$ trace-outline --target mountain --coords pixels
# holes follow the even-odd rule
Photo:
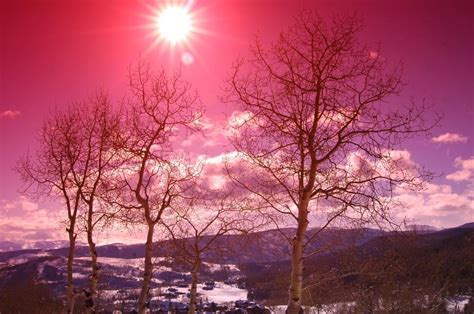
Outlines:
[[[472,223],[467,223],[457,227],[459,229],[474,229],[474,222],[470,222]]]
[[[30,243],[25,244],[23,247],[25,249],[38,249],[45,250],[66,247],[69,245],[69,241],[63,240],[58,240],[54,241],[37,241]],[[85,244],[79,242],[78,245],[83,245]]]
[[[407,225],[407,230],[414,231],[421,233],[428,233],[438,231],[441,229],[430,225],[417,224]]]
[[[349,300],[356,301],[361,307],[348,312],[364,313],[374,311],[368,306],[378,299],[384,308],[381,312],[425,313],[427,308],[437,309],[444,308],[446,300],[461,299],[467,302],[473,298],[474,282],[474,223],[457,227],[426,233],[410,232],[386,233],[355,246],[351,246],[326,254],[315,255],[305,260],[305,290],[315,304],[347,302]],[[288,287],[290,267],[289,262],[276,262],[264,266],[254,263],[246,265],[243,272],[247,279],[247,287],[254,289],[257,300],[264,300],[269,304],[282,304],[287,298],[286,291]]]
[[[270,230],[244,235],[224,235],[217,240],[215,246],[223,248],[225,255],[222,250],[215,252],[208,252],[203,255],[205,260],[223,263],[238,264],[252,262],[265,263],[286,260],[288,260],[290,255],[290,241],[295,231],[292,227],[279,230]],[[372,229],[347,229],[329,228],[324,230],[317,235],[317,240],[310,243],[307,250],[315,250],[330,246],[334,248],[341,248],[345,246],[364,243],[383,234],[383,231]],[[110,244],[112,245],[99,246],[97,249],[99,256],[117,258],[140,258],[144,257],[144,244],[125,245],[121,244]],[[156,244],[155,256],[165,257],[175,255],[174,248],[171,241],[161,241]],[[90,255],[87,247],[78,247],[76,250],[76,256],[86,257]],[[49,250],[56,255],[67,256],[67,247],[55,250]],[[320,229],[308,229],[308,237],[315,235]],[[202,240],[204,244],[210,237],[205,235]],[[191,241],[188,239],[184,239],[180,241]]]
[[[309,290],[316,298],[314,302],[345,302],[356,296],[361,300],[370,295],[362,292],[374,289],[381,298],[392,298],[392,292],[402,287],[406,293],[418,297],[441,291],[447,297],[474,290],[474,255],[474,222],[454,228],[425,232],[388,232],[372,229],[349,229],[330,228],[322,231],[310,229],[307,236],[317,236],[317,240],[308,245],[308,251],[322,251],[305,260],[305,285],[319,287],[315,290]],[[223,251],[204,254],[200,275],[202,280],[214,280],[227,291],[236,291],[227,295],[246,295],[250,290],[253,297],[267,304],[284,304],[288,285],[290,266],[290,247],[287,238],[291,239],[294,229],[271,230],[245,235],[228,235],[221,238],[218,245],[233,244]],[[31,281],[45,285],[55,297],[64,295],[66,271],[67,248],[49,248],[62,243],[44,243],[44,248],[0,252],[0,295],[10,287],[19,283]],[[101,267],[100,287],[104,301],[114,305],[116,299],[133,300],[133,292],[140,288],[143,268],[144,244],[127,245],[116,243],[98,247],[99,263]],[[179,282],[189,284],[189,267],[176,258],[177,253],[169,241],[156,242],[152,291],[161,291],[159,287],[168,287]],[[74,282],[77,287],[87,287],[90,270],[88,246],[78,246],[74,263]],[[237,282],[238,286],[227,283],[223,281]],[[6,243],[5,247],[16,247],[12,244]],[[411,303],[421,302],[417,299]]]
[[[238,265],[258,263],[264,264],[288,261],[290,254],[290,245],[286,238],[290,239],[295,230],[290,228],[279,230],[271,230],[245,235],[227,235],[220,238],[217,246],[221,247],[228,246],[222,251],[205,253],[202,260],[207,264],[203,266],[204,273],[212,274],[212,278],[219,276],[228,276],[220,273],[220,265],[230,265],[231,269],[239,268],[231,265]],[[68,253],[68,247],[53,248],[65,244],[60,242],[35,244],[34,249],[23,249],[14,251],[0,252],[0,276],[4,284],[32,276],[42,282],[48,282],[54,291],[62,293],[66,271],[66,260]],[[126,245],[117,243],[97,247],[99,262],[102,267],[101,276],[103,284],[112,289],[131,288],[138,288],[141,280],[141,271],[145,248],[143,244]],[[318,240],[313,242],[308,248],[314,250],[329,246],[339,249],[354,245],[361,245],[384,234],[382,231],[371,229],[359,229],[351,230],[330,228],[320,232],[316,229],[310,229],[307,235],[312,236],[317,233]],[[164,267],[165,271],[157,274],[156,280],[187,279],[187,269],[184,265],[172,260],[172,256],[178,255],[170,241],[157,242],[155,254],[156,264]],[[80,245],[76,247],[75,258],[75,272],[74,277],[77,285],[82,286],[86,285],[89,274],[89,250],[87,246]],[[189,241],[188,238],[181,241]]]
[[[0,252],[9,251],[21,250],[23,246],[18,243],[11,241],[0,241]]]
[[[21,242],[7,241],[0,241],[0,252],[12,251],[28,249],[35,249],[46,250],[67,247],[70,243],[66,240],[46,240],[42,241]],[[77,245],[85,245],[84,243],[78,242]]]

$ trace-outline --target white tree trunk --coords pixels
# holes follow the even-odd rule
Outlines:
[[[153,244],[154,224],[148,224],[148,229],[147,240],[145,246],[145,262],[143,283],[138,302],[138,310],[139,314],[144,314],[146,310],[146,305],[148,298],[150,284],[152,275],[153,267],[152,262]]]
[[[97,252],[95,243],[92,236],[92,229],[90,225],[87,235],[89,248],[91,259],[91,269],[92,271],[89,284],[89,289],[91,294],[90,298],[93,302],[93,306],[87,309],[89,312],[94,313],[96,304],[95,303],[95,297],[97,293],[97,287],[99,279],[99,269],[97,260],[98,260]]]
[[[196,312],[197,302],[197,288],[198,276],[198,272],[200,265],[200,259],[198,258],[195,262],[191,271],[191,276],[192,280],[191,284],[190,295],[189,314],[193,314]]]
[[[75,297],[75,293],[73,283],[73,264],[75,249],[75,244],[76,236],[74,230],[75,221],[71,221],[69,229],[67,229],[69,237],[69,248],[67,264],[67,283],[66,290],[67,312],[68,314],[72,314],[74,310]]]
[[[303,255],[304,251],[303,244],[308,224],[308,219],[307,221],[309,199],[305,198],[300,204],[298,219],[298,225],[295,237],[293,239],[292,243],[291,264],[292,268],[290,280],[289,297],[287,309],[287,313],[292,314],[296,314],[302,312],[302,294],[303,272]]]

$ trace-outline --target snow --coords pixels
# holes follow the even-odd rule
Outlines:
[[[459,295],[448,298],[446,301],[447,303],[447,308],[448,312],[456,312],[456,313],[464,311],[464,307],[469,303],[471,297],[466,295]]]
[[[323,314],[330,314],[342,312],[341,309],[350,307],[355,306],[355,302],[343,302],[339,303],[336,303],[324,305],[321,308],[304,306],[303,305],[305,314],[306,313]],[[270,306],[268,307],[271,311],[272,313],[277,314],[282,314],[286,313],[286,311],[287,305],[278,305],[274,306]]]
[[[98,259],[98,263],[101,264],[106,264],[118,267],[130,267],[139,268],[139,269],[143,270],[144,260],[144,258],[125,259],[121,258],[103,257],[99,257]],[[91,257],[77,257],[76,259],[78,260],[89,261]],[[154,258],[152,262],[156,262],[165,260],[165,258]]]
[[[42,257],[49,256],[51,255],[47,252],[37,252],[39,253],[27,254],[22,254],[14,258],[11,258],[7,260],[7,263],[11,265],[17,265],[25,263],[31,260],[36,259]]]
[[[101,264],[106,264],[119,267],[125,267],[125,266],[138,268],[142,267],[144,262],[143,258],[127,259],[117,258],[105,257],[99,257],[98,259],[98,263]],[[90,261],[90,257],[86,256],[87,257],[78,257],[77,260],[79,260]]]
[[[88,278],[88,275],[83,274],[79,273],[73,272],[72,276],[74,277],[72,278],[79,279]]]
[[[197,284],[197,291],[200,295],[198,297],[198,301],[202,298],[202,302],[213,302],[221,304],[228,303],[232,303],[238,300],[247,300],[247,290],[238,288],[233,285],[228,285],[221,282],[216,282],[215,286],[213,290],[203,290],[203,284]],[[182,287],[173,287],[181,294],[175,301],[187,303],[190,299],[186,296],[189,291],[189,287],[184,288]],[[151,300],[163,300],[163,297],[158,296],[158,294],[163,292],[167,292],[169,287],[162,287],[157,289],[153,289],[152,294],[156,295]]]
[[[210,268],[208,269],[212,272],[220,271],[221,270],[226,269],[229,271],[234,272],[238,272],[240,271],[238,267],[236,265],[232,264],[219,264],[204,262],[203,264]]]
[[[336,313],[340,312],[341,308],[348,308],[355,306],[357,302],[347,302],[345,303],[336,303],[324,305],[319,310],[315,307],[304,307],[306,313],[312,313],[325,314]],[[466,295],[456,295],[446,299],[447,304],[447,308],[446,308],[449,313],[461,313],[464,311],[464,307],[470,302],[471,297]],[[278,305],[276,306],[270,306],[269,309],[275,314],[285,314],[287,305]]]
[[[238,288],[233,285],[229,285],[222,283],[216,283],[215,289],[211,290],[202,290],[203,285],[199,283],[197,291],[202,294],[203,301],[207,299],[211,302],[220,303],[233,302],[237,300],[247,300],[247,290]]]
[[[105,301],[106,300],[114,304],[114,305],[118,305],[129,304],[136,305],[138,296],[140,293],[140,289],[111,289],[107,290],[98,290],[98,298]]]

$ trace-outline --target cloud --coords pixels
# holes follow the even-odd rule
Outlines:
[[[63,206],[59,203],[44,204],[40,205],[23,196],[13,200],[0,200],[0,239],[3,241],[11,241],[19,244],[25,247],[29,247],[31,243],[38,241],[46,241],[67,240],[67,235],[65,228],[65,223],[66,213]],[[116,242],[129,243],[135,243],[142,242],[146,236],[146,232],[139,228],[131,229],[121,224],[119,228],[96,230],[96,240],[98,245],[108,244]],[[86,241],[85,233],[78,230],[78,241]]]
[[[450,143],[466,143],[468,139],[469,138],[465,136],[457,133],[446,133],[432,138],[432,142],[437,143],[441,143],[445,144]]]
[[[21,113],[20,111],[16,110],[6,110],[0,113],[0,118],[6,118],[13,119],[20,115]]]
[[[225,164],[233,164],[239,158],[239,154],[234,151],[227,153],[223,153],[213,156],[209,156],[203,155],[199,156],[199,160],[204,164],[203,173],[202,171],[201,177],[204,183],[212,190],[216,190],[224,188],[228,184],[230,183],[230,180],[226,174],[225,168]]]
[[[204,147],[209,146],[211,142],[210,141],[204,134],[200,133],[194,133],[190,135],[189,135],[182,141],[181,141],[180,145],[185,148],[192,147],[190,148],[197,147]]]
[[[462,157],[457,157],[455,160],[455,165],[459,170],[447,175],[446,179],[453,181],[459,182],[464,181],[469,181],[474,178],[474,156],[471,156],[471,157],[467,159],[463,159]]]
[[[15,200],[0,200],[0,232],[2,239],[17,242],[21,244],[28,242],[27,240],[58,240],[61,236],[61,223],[53,211],[42,208],[36,203],[22,196]]]
[[[467,222],[474,221],[474,184],[468,184],[463,188],[454,190],[449,184],[440,184],[429,182],[424,182],[424,189],[420,191],[416,191],[405,189],[401,186],[396,188],[394,192],[394,199],[396,206],[393,212],[398,219],[402,219],[407,218],[417,223],[425,224],[440,227],[453,227]],[[459,157],[455,159],[455,164],[460,170],[446,177],[449,179],[455,181],[468,179],[473,177],[474,169],[474,156],[467,159]],[[402,154],[408,162],[412,162],[410,155]]]
[[[204,116],[196,121],[193,125],[200,128],[202,132],[197,132],[189,135],[181,139],[180,144],[181,148],[197,148],[202,150],[204,149],[219,148],[221,152],[223,148],[231,144],[228,138],[238,137],[240,134],[240,129],[245,123],[249,127],[255,127],[255,123],[256,121],[254,115],[248,111],[232,111],[230,116],[225,120],[215,119],[214,120],[207,116]]]
[[[190,134],[182,138],[181,141],[177,141],[181,147],[186,149],[193,148],[195,153],[201,154],[205,151],[214,150],[222,151],[222,149],[229,144],[227,139],[228,129],[228,125],[222,121],[215,119],[213,120],[206,116],[204,116],[198,120],[194,124],[194,126],[200,128],[201,131]]]
[[[446,177],[448,180],[457,181],[465,181],[469,180],[471,176],[471,172],[467,170],[460,170],[446,176]]]
[[[193,122],[193,126],[197,127],[203,130],[207,130],[212,129],[215,127],[215,123],[208,117],[204,115],[202,117],[198,119]]]
[[[233,111],[231,115],[228,120],[228,123],[230,127],[236,128],[241,127],[241,126],[254,118],[254,115],[249,111],[240,111],[236,110],[238,111]]]
[[[404,192],[398,191],[399,193],[395,198],[402,206],[395,212],[399,219],[406,217],[420,223],[431,225],[438,227],[451,227],[474,220],[474,200],[471,186],[458,193],[453,191],[449,185],[441,185],[429,183],[424,191],[420,192]]]
[[[21,212],[29,212],[34,211],[39,209],[38,204],[35,203],[23,196],[20,196],[19,199],[15,200],[6,201],[4,200],[0,200],[0,213],[7,214],[15,214]]]

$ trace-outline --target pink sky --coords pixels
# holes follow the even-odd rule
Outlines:
[[[35,239],[46,239],[66,235],[58,231],[56,219],[44,219],[53,204],[38,203],[19,194],[20,183],[17,174],[11,170],[20,156],[35,146],[36,131],[51,108],[64,106],[73,101],[83,98],[97,87],[107,88],[113,97],[119,97],[123,94],[128,66],[140,56],[171,69],[180,65],[183,52],[191,54],[194,62],[183,66],[183,74],[198,90],[205,105],[210,123],[218,125],[235,110],[220,103],[218,99],[225,78],[233,61],[240,55],[245,54],[256,33],[266,42],[271,42],[285,26],[291,24],[294,15],[301,9],[315,9],[325,17],[330,17],[332,13],[357,11],[364,16],[367,26],[362,38],[369,43],[381,43],[383,56],[395,62],[404,61],[406,86],[400,98],[390,100],[396,105],[412,97],[419,101],[426,99],[445,115],[441,127],[433,131],[433,138],[417,139],[403,147],[413,160],[440,174],[427,193],[415,195],[401,195],[409,205],[405,214],[420,223],[447,227],[474,221],[474,174],[473,37],[474,6],[472,1],[396,1],[360,0],[347,1],[243,0],[194,0],[192,7],[196,15],[196,24],[202,31],[191,36],[188,46],[179,46],[172,50],[165,43],[151,48],[154,40],[151,30],[143,27],[147,22],[148,6],[158,7],[167,1],[99,1],[19,1],[2,1],[0,9],[1,36],[0,93],[0,239],[17,238],[23,236]],[[192,139],[185,144],[185,149],[212,157],[223,153],[222,138],[203,146],[199,139]]]

